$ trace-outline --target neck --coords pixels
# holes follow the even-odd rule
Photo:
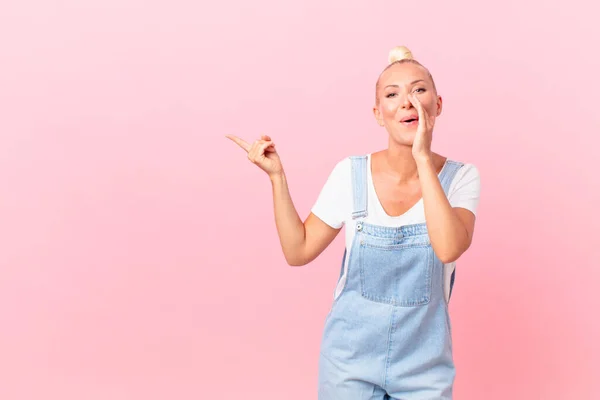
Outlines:
[[[411,146],[401,145],[390,140],[389,146],[383,153],[383,160],[387,168],[394,176],[398,181],[405,182],[413,180],[418,178],[418,173],[416,161],[413,158]]]

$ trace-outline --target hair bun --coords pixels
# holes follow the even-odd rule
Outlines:
[[[389,64],[391,64],[397,61],[403,60],[406,59],[414,59],[412,53],[407,47],[403,46],[398,46],[390,50],[388,58]]]

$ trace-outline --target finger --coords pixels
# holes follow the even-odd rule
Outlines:
[[[422,113],[422,117],[420,116],[419,118],[423,118],[425,128],[428,132],[430,130],[432,126],[431,122],[431,118],[427,110],[421,105]]]
[[[271,145],[274,146],[275,146],[275,145],[270,137],[266,135],[262,135],[261,137],[261,141],[271,142]]]
[[[258,153],[260,157],[264,157],[264,153],[268,150],[266,149],[269,148],[273,146],[273,145],[272,141],[262,141],[258,146]]]
[[[417,96],[413,95],[412,97],[413,101],[413,105],[414,105],[418,112],[419,118],[419,124],[423,127],[426,132],[430,131],[433,127],[430,115],[429,114],[420,101]]]
[[[268,141],[261,140],[254,142],[254,143],[251,150],[249,154],[249,158],[250,158],[252,162],[256,163],[262,161],[262,160],[265,156],[264,154],[267,148],[273,144],[271,141]]]
[[[256,162],[256,159],[258,155],[257,151],[257,147],[259,143],[259,141],[254,141],[252,144],[250,149],[248,153],[248,159],[253,162]]]
[[[258,149],[259,154],[258,156],[260,161],[264,160],[265,157],[266,159],[266,153],[271,151],[267,150],[270,148],[273,148],[273,144],[272,141],[263,141],[265,142],[259,144]]]
[[[435,124],[436,118],[435,116],[434,116],[430,116],[429,119],[429,123],[432,130]]]
[[[412,94],[409,98],[409,99],[413,105],[417,110],[419,117],[419,121],[425,123],[427,122],[426,119],[422,105],[417,97],[413,95]]]
[[[238,136],[230,135],[226,135],[227,138],[231,140],[237,144],[243,149],[247,152],[249,152],[251,147],[251,145],[242,139],[237,137]]]

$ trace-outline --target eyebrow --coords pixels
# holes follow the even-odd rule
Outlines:
[[[412,85],[419,82],[424,82],[424,80],[423,79],[419,79],[417,80],[416,80],[410,83],[410,85]],[[400,86],[398,85],[388,85],[384,88],[392,87],[396,87],[397,88]]]

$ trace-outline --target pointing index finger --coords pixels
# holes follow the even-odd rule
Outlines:
[[[242,139],[234,135],[226,135],[227,138],[231,140],[237,144],[243,149],[247,152],[250,150],[251,146],[251,145]]]

